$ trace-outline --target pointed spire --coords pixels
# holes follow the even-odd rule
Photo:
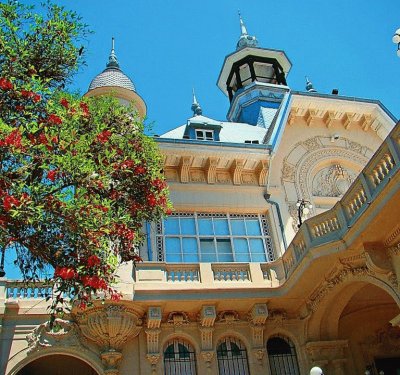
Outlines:
[[[240,22],[241,34],[242,36],[246,36],[248,35],[246,27],[241,16],[240,10],[238,10],[238,13]]]
[[[241,16],[241,14],[239,10],[238,12],[239,18],[241,31],[241,35],[237,43],[237,50],[247,47],[257,47],[258,43],[258,42],[255,36],[248,35],[247,29]]]
[[[196,116],[202,115],[202,110],[200,104],[198,102],[196,97],[194,87],[193,90],[193,102],[191,108],[195,117]]]
[[[108,67],[106,68],[119,68],[119,65],[117,57],[115,53],[114,45],[115,43],[114,37],[112,37],[112,46],[111,51],[109,56],[109,60],[106,66]]]
[[[311,82],[307,76],[305,76],[306,82],[306,91],[309,92],[316,92],[318,91],[314,89],[313,86],[312,82]]]

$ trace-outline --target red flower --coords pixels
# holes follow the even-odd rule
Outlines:
[[[169,208],[165,211],[166,215],[171,215],[172,214],[172,210]]]
[[[25,90],[21,90],[21,96],[28,99],[31,98],[33,98],[35,94],[34,92]]]
[[[13,85],[12,82],[5,78],[1,77],[0,80],[0,89],[5,90],[3,91],[11,90],[13,89]]]
[[[92,255],[88,258],[87,263],[88,267],[92,267],[100,265],[101,261],[99,257],[95,255]]]
[[[85,117],[89,117],[90,115],[89,108],[87,104],[83,102],[80,103],[80,108],[81,108],[83,112],[83,116]]]
[[[143,174],[147,171],[146,170],[145,167],[141,166],[136,166],[134,170],[134,172],[136,175]]]
[[[105,130],[103,131],[97,135],[97,140],[101,143],[103,144],[108,142],[110,137],[111,137],[112,133],[108,130]]]
[[[18,111],[23,111],[25,108],[25,106],[21,105],[16,105],[15,109]]]
[[[47,177],[50,181],[54,182],[56,178],[58,173],[57,169],[53,170],[51,170],[47,172]]]
[[[154,207],[157,203],[157,201],[153,193],[149,193],[149,195],[147,197],[147,201],[150,207]]]
[[[51,124],[58,125],[62,124],[62,119],[58,116],[54,114],[50,114],[48,118],[48,122]]]
[[[75,277],[76,275],[76,273],[74,269],[70,267],[61,267],[57,266],[55,270],[54,276],[62,278],[64,280],[69,280]]]
[[[18,129],[14,129],[4,140],[3,142],[1,139],[0,144],[0,146],[9,146],[7,147],[13,146],[16,148],[22,148],[21,140],[22,140],[21,134]]]
[[[113,292],[110,297],[112,301],[120,301],[121,297],[122,297],[120,293]]]
[[[154,179],[151,183],[153,187],[154,187],[159,191],[160,191],[166,187],[166,185],[165,181],[162,180],[158,178]]]
[[[134,166],[134,162],[131,160],[125,160],[122,164],[121,162],[120,168],[123,169],[128,169],[126,168],[130,169]]]
[[[48,143],[48,140],[45,134],[43,133],[41,133],[38,138],[39,143],[45,145],[49,144]]]
[[[60,101],[60,103],[64,108],[68,109],[69,107],[69,103],[67,99],[66,98],[62,98]]]
[[[33,102],[38,103],[41,99],[41,95],[39,94],[34,94],[33,99],[32,97]]]

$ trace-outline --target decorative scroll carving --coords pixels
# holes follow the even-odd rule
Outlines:
[[[266,350],[264,348],[261,348],[253,350],[253,354],[256,359],[256,360],[261,367],[263,364],[263,359],[265,355]]]
[[[52,330],[50,327],[50,323],[48,321],[35,328],[33,332],[26,336],[28,343],[28,354],[49,347],[57,347],[61,346],[66,347],[80,347],[80,350],[88,350],[83,348],[79,338],[79,331],[75,323],[67,320],[60,319],[56,319]]]
[[[211,364],[214,356],[214,352],[212,351],[202,351],[201,354],[202,359],[206,362],[206,367],[209,368],[211,367]]]
[[[214,184],[216,181],[216,176],[217,178],[216,171],[219,159],[215,157],[209,157],[207,161],[206,166],[207,183],[210,184]]]
[[[234,185],[240,185],[242,182],[242,173],[244,166],[244,161],[240,159],[235,159],[233,163],[232,164],[231,170],[232,174],[232,177]]]
[[[284,321],[287,319],[287,315],[285,311],[283,310],[271,310],[269,314],[268,321],[275,325],[276,326],[282,326]]]
[[[205,173],[201,170],[191,170],[190,173],[190,178],[191,182],[205,182],[206,180],[204,174]]]
[[[180,327],[189,323],[189,319],[187,314],[185,312],[179,311],[174,311],[169,313],[167,320],[168,323],[174,325],[174,327]]]
[[[295,178],[295,167],[292,165],[286,162],[284,162],[282,170],[282,179],[285,180],[289,181],[294,182]]]
[[[357,277],[361,276],[372,275],[372,273],[367,266],[363,266],[355,268],[335,268],[332,276],[328,278],[322,283],[316,289],[309,297],[306,303],[309,310],[315,312],[319,304],[322,300],[329,292],[333,288],[341,283],[345,280],[351,277]]]
[[[396,227],[389,235],[385,240],[384,243],[385,246],[389,246],[392,245],[400,239],[400,225],[397,225]]]
[[[236,322],[237,321],[239,321],[239,313],[233,310],[226,310],[221,312],[218,315],[218,321],[230,325]]]
[[[180,179],[181,183],[188,183],[190,180],[190,169],[192,162],[192,157],[190,156],[182,156],[179,169]]]

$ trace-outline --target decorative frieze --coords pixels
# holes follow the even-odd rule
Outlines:
[[[239,315],[237,311],[231,310],[224,310],[226,311],[221,311],[218,315],[218,321],[229,325],[233,324],[238,321],[239,321]]]

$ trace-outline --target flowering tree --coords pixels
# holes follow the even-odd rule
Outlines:
[[[162,161],[154,141],[145,135],[143,125],[132,109],[121,105],[113,98],[87,99],[63,93],[62,89],[78,66],[82,57],[77,41],[87,33],[86,28],[75,14],[55,5],[46,4],[46,15],[35,15],[30,8],[11,1],[0,5],[0,250],[5,251],[12,246],[17,251],[17,261],[25,280],[36,281],[41,269],[49,265],[54,268],[54,280],[57,286],[52,301],[52,315],[63,310],[64,296],[66,292],[83,309],[98,291],[112,299],[121,298],[112,285],[116,282],[117,267],[121,262],[139,259],[136,249],[143,240],[142,226],[145,221],[153,221],[168,213],[170,205],[167,196],[167,188],[162,175]]]

